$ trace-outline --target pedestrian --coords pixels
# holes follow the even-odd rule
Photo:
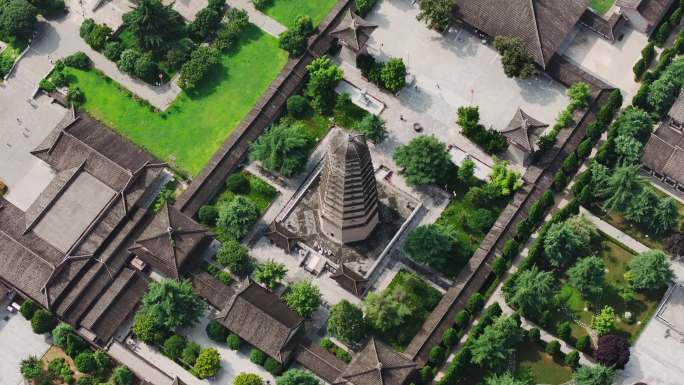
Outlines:
[[[400,113],[400,119],[401,121],[405,121],[405,120],[402,113],[401,115]]]
[[[440,87],[438,83],[436,83],[436,88],[439,89],[440,89]]]
[[[19,125],[20,124],[21,126],[22,123],[19,117],[16,118],[16,119]]]

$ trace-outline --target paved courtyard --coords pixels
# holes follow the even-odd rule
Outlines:
[[[437,133],[443,140],[452,137],[457,130],[455,122],[459,105],[480,105],[481,122],[488,128],[501,129],[505,127],[519,107],[542,122],[553,124],[558,114],[568,103],[564,86],[545,76],[527,80],[514,80],[505,76],[498,53],[491,46],[482,43],[480,39],[463,30],[453,29],[443,35],[427,28],[424,23],[417,20],[418,8],[409,0],[381,1],[367,17],[368,21],[378,25],[369,42],[369,52],[382,62],[391,57],[401,57],[407,65],[409,74],[415,77],[415,86],[400,91],[399,100],[404,107],[417,113],[427,115],[446,126],[446,131]]]
[[[45,336],[33,333],[30,323],[17,313],[11,314],[5,309],[6,305],[3,301],[0,310],[0,385],[18,385],[23,384],[23,380],[19,370],[20,361],[26,358],[30,355],[40,357],[48,350],[50,346]]]
[[[627,26],[623,29],[624,37],[619,41],[611,42],[601,37],[597,34],[585,28],[577,28],[575,37],[565,51],[564,56],[598,78],[620,89],[628,102],[638,89],[639,84],[635,82],[632,67],[641,56],[640,50],[649,42],[646,35]]]

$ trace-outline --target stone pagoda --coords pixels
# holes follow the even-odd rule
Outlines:
[[[329,238],[339,243],[347,243],[365,240],[371,233],[379,222],[379,203],[373,165],[369,150],[364,135],[351,135],[340,130],[332,138],[321,175],[319,192],[320,204],[319,215],[321,231]]]

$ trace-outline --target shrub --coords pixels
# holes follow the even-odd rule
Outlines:
[[[454,346],[458,343],[459,337],[458,333],[455,329],[451,328],[447,328],[449,329],[446,329],[442,336],[442,342],[445,346],[450,347]]]
[[[201,350],[193,367],[192,374],[201,379],[205,379],[210,377],[214,377],[219,371],[221,367],[220,355],[216,349],[212,348],[206,348]]]
[[[364,16],[372,9],[375,4],[377,0],[355,0],[356,5],[359,15]]]
[[[79,87],[71,87],[68,91],[66,99],[70,104],[74,106],[78,106],[82,105],[85,101],[85,96],[83,92],[81,91]]]
[[[478,314],[479,312],[483,307],[485,303],[485,300],[483,295],[478,292],[474,294],[469,298],[465,308],[470,314]]]
[[[491,266],[492,271],[497,277],[501,277],[504,274],[508,267],[508,263],[506,259],[501,256],[498,256],[493,262]]]
[[[95,24],[91,30],[88,34],[84,39],[87,44],[91,46],[94,50],[99,51],[103,49],[112,32],[112,31],[107,25],[101,24]]]
[[[314,32],[314,28],[311,16],[305,15],[301,15],[296,18],[294,28],[300,33],[305,36],[309,36]]]
[[[576,351],[572,351],[566,355],[564,360],[565,364],[569,366],[574,369],[578,367],[579,366],[580,356],[578,352]]]
[[[125,366],[118,366],[112,370],[111,381],[116,385],[133,385],[133,383],[135,378],[132,372]]]
[[[32,329],[34,333],[39,334],[50,333],[57,325],[57,319],[49,312],[42,309],[38,309],[33,315],[31,319],[31,323]]]
[[[56,379],[64,383],[70,384],[73,380],[73,371],[72,371],[64,358],[55,358],[49,362],[48,367],[47,373],[50,378]]]
[[[385,126],[385,121],[381,118],[376,115],[372,114],[366,114],[362,119],[362,120],[356,123],[356,130],[358,131],[371,141],[378,143],[382,141],[386,137],[387,133]]]
[[[24,378],[30,380],[34,380],[38,379],[42,376],[43,372],[43,365],[41,361],[37,357],[33,356],[29,356],[28,358],[21,361],[20,366],[20,372]]]
[[[54,92],[56,89],[56,87],[50,80],[46,79],[41,79],[41,81],[39,83],[39,87],[45,91],[48,92]]]
[[[64,349],[66,347],[67,339],[68,335],[73,333],[73,328],[68,324],[64,323],[60,323],[53,329],[52,334],[53,344],[59,347]]]
[[[555,357],[560,353],[560,343],[556,340],[552,340],[547,343],[545,348],[545,352]]]
[[[197,343],[190,341],[186,345],[182,352],[181,357],[182,362],[190,366],[194,366],[197,359],[201,351],[201,347]]]
[[[87,69],[91,66],[91,62],[89,57],[83,52],[79,51],[64,58],[63,63],[67,66],[74,68],[83,70]]]
[[[74,358],[80,353],[88,349],[88,347],[85,341],[80,337],[74,334],[68,334],[66,340],[66,344],[65,353],[70,357]]]
[[[250,0],[250,1],[254,6],[256,9],[261,11],[267,8],[272,2],[272,0]]]
[[[205,77],[213,65],[214,66],[218,61],[218,52],[214,49],[209,47],[201,46],[193,51],[190,56],[190,59],[181,66],[180,75],[178,85],[185,90],[190,90],[195,88]]]
[[[123,51],[122,52],[117,62],[117,67],[122,71],[128,73],[133,73],[135,68],[135,64],[142,54],[138,49],[130,48]]]
[[[93,353],[85,351],[77,355],[74,361],[77,369],[83,373],[91,373],[95,372],[98,368]]]
[[[20,312],[25,319],[30,321],[33,317],[36,311],[40,309],[40,308],[36,303],[29,299],[28,299],[24,301],[20,307]]]
[[[591,339],[587,336],[580,336],[575,343],[575,348],[581,352],[585,352],[586,353],[590,351],[591,349]]]
[[[219,209],[219,216],[217,222],[218,231],[220,236],[225,240],[231,239],[236,241],[242,239],[249,231],[260,215],[259,210],[254,202],[242,196],[237,196],[228,202],[222,205]]]
[[[664,21],[658,28],[653,37],[654,44],[660,47],[664,45],[672,30],[672,26],[669,21]]]
[[[258,365],[263,366],[264,363],[267,357],[265,353],[264,353],[260,350],[256,348],[252,348],[250,354],[250,361]]]
[[[535,327],[528,330],[527,337],[529,341],[535,343],[539,343],[540,341],[540,330]]]
[[[470,321],[470,314],[466,309],[459,311],[455,316],[454,323],[461,329],[465,329],[469,323]]]
[[[236,350],[240,349],[241,341],[240,337],[235,334],[232,333],[228,335],[227,340],[228,347],[232,350]]]
[[[645,66],[647,67],[653,60],[656,56],[656,52],[654,44],[650,41],[641,51],[642,58]]]
[[[278,37],[279,43],[279,47],[284,50],[288,52],[291,57],[298,57],[305,51],[306,47],[307,40],[305,35],[298,30],[294,28],[282,32]]]
[[[633,70],[634,75],[634,79],[635,81],[639,81],[643,75],[647,68],[647,67],[643,58],[640,58],[633,66],[632,70]]]
[[[605,366],[622,370],[630,358],[629,343],[625,337],[611,334],[599,338],[596,353],[596,357],[597,361]]]
[[[571,327],[570,322],[567,321],[560,323],[557,328],[556,331],[557,336],[563,340],[567,340],[570,338],[571,332]]]
[[[587,138],[586,138],[578,145],[577,152],[577,156],[582,159],[588,158],[587,157],[591,152],[591,150],[593,146],[591,139]]]
[[[79,28],[79,36],[84,39],[88,36],[95,26],[96,25],[95,21],[91,18],[89,18],[84,20]]]
[[[123,47],[121,43],[116,41],[113,41],[106,44],[104,48],[103,53],[108,59],[115,62],[118,61],[123,51]]]
[[[520,246],[518,242],[512,239],[510,239],[504,243],[504,245],[502,249],[502,257],[508,260],[511,260],[518,253],[519,249]]]
[[[429,365],[425,365],[420,371],[420,376],[422,383],[427,384],[431,382],[435,375],[435,370],[431,367]]]
[[[102,374],[106,372],[111,366],[111,362],[108,355],[102,350],[97,350],[93,355],[93,357],[96,363],[97,369],[97,373]]]
[[[165,341],[163,345],[163,352],[166,356],[175,361],[180,358],[185,347],[187,342],[185,338],[179,335],[174,334]]]
[[[670,25],[674,27],[678,26],[682,19],[683,14],[684,10],[684,6],[680,5],[670,16],[669,21]]]
[[[270,373],[275,376],[279,375],[282,371],[282,367],[277,361],[270,357],[267,357],[265,360],[263,365],[266,370]]]
[[[216,208],[212,205],[204,205],[199,208],[198,217],[200,222],[208,226],[214,226],[217,218],[218,218],[218,212]]]
[[[380,75],[383,87],[384,87],[393,92],[397,92],[406,85],[406,67],[401,58],[392,58],[383,64]]]
[[[153,81],[158,71],[157,65],[152,59],[151,54],[142,54],[136,61],[134,66],[133,73],[138,78],[148,81]]]
[[[440,366],[443,362],[446,357],[446,353],[445,349],[441,346],[437,345],[437,346],[432,347],[430,351],[429,352],[429,362],[435,366],[436,367]]]
[[[205,330],[209,338],[217,342],[221,342],[225,341],[229,333],[228,329],[227,329],[222,325],[215,320],[211,320],[207,325]]]
[[[216,257],[217,261],[228,268],[233,274],[240,275],[246,274],[251,268],[252,263],[249,254],[249,249],[237,241],[231,239],[227,239],[221,244]]]
[[[307,113],[309,108],[308,101],[303,96],[299,95],[293,95],[287,99],[287,110],[289,114],[293,117],[297,119],[301,119],[305,117]]]
[[[87,375],[83,376],[77,380],[76,385],[97,385],[100,383],[99,378],[95,376],[94,376]]]
[[[250,193],[250,184],[249,180],[245,174],[241,172],[237,172],[232,174],[227,178],[226,182],[226,186],[228,190],[234,193],[244,195]]]

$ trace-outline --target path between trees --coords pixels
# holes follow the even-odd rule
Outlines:
[[[277,21],[256,9],[252,3],[248,0],[227,0],[227,2],[230,7],[241,8],[247,12],[250,22],[257,26],[265,32],[273,36],[278,37],[278,35],[286,30],[286,27],[281,24]]]

